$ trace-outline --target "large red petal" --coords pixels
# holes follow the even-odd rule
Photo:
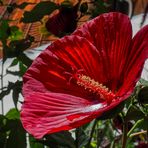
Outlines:
[[[148,25],[147,25],[138,32],[133,39],[133,42],[132,40],[131,45],[128,56],[126,60],[126,65],[124,65],[123,71],[124,71],[123,75],[124,79],[124,83],[122,87],[118,93],[118,94],[123,95],[124,95],[125,92],[131,92],[136,84],[136,83],[138,80],[140,78],[143,67],[145,61],[148,57]]]
[[[102,61],[104,64],[104,68],[106,72],[104,74],[108,80],[108,84],[106,84],[111,90],[116,91],[117,88],[123,83],[122,79],[123,70],[123,66],[127,63],[126,58],[129,53],[129,48],[132,38],[132,30],[130,20],[126,15],[119,13],[114,12],[112,13],[108,13],[101,15],[85,24],[74,32],[73,34],[76,35],[81,36],[85,38],[91,42],[97,49],[99,51],[100,57]]]
[[[114,107],[120,103],[121,99],[117,100],[118,101],[112,102],[108,107],[106,104],[102,104],[97,102],[90,102],[85,99],[65,94],[55,93],[33,93],[31,94],[24,99],[26,99],[22,107],[21,116],[21,120],[25,129],[31,134],[37,138],[41,138],[46,134],[52,133],[64,130],[69,130],[73,128],[75,128],[89,122],[98,116],[99,116],[104,112]]]
[[[104,76],[102,71],[103,63],[98,64],[99,59],[99,55],[98,52],[95,47],[84,38],[76,36],[69,36],[64,38],[63,38],[55,42],[51,45],[44,51],[40,54],[38,58],[34,61],[32,65],[27,72],[24,77],[24,81],[23,92],[25,96],[33,92],[33,91],[44,92],[49,91],[61,93],[65,93],[72,94],[78,96],[84,96],[88,98],[90,93],[83,88],[79,86],[74,82],[71,79],[75,73],[79,71],[80,70],[82,70],[84,74],[98,81],[98,77],[102,82]]]

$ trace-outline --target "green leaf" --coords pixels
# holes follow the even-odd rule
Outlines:
[[[7,54],[11,56],[12,57],[16,57],[20,55],[24,51],[29,48],[34,40],[34,37],[33,37],[29,35],[24,39],[12,41],[9,43],[9,50],[8,48]]]
[[[0,148],[5,148],[5,146],[7,138],[7,134],[2,132],[0,132]]]
[[[23,32],[16,26],[11,26],[10,29],[10,34],[9,39],[12,41],[19,40],[23,38]]]
[[[34,3],[30,3],[24,2],[18,5],[17,3],[13,3],[8,5],[7,8],[8,13],[12,13],[14,9],[15,10],[17,8],[21,9],[25,9],[25,7],[31,4],[35,4]]]
[[[14,4],[9,4],[7,7],[7,11],[8,13],[12,13],[15,8],[16,4],[15,6],[15,2]]]
[[[65,0],[61,3],[60,7],[64,9],[71,9],[73,7],[72,2],[68,0]]]
[[[21,145],[21,148],[26,148],[26,133],[22,126],[21,122],[18,120],[13,120],[14,125],[12,129],[11,127],[10,133],[8,137],[7,144],[6,143],[6,148],[20,148]],[[11,119],[10,121],[12,121]]]
[[[0,5],[3,5],[3,0],[0,0]]]
[[[88,5],[87,2],[85,2],[81,4],[80,9],[81,14],[82,13],[86,13],[88,9]]]
[[[17,58],[15,58],[12,62],[10,66],[8,67],[16,66],[18,63],[19,62]]]
[[[20,61],[19,63],[19,67],[20,71],[19,69],[20,75],[22,77],[24,75],[27,70],[27,66],[25,65]]]
[[[19,76],[20,74],[20,72],[18,71],[11,71],[7,69],[6,72],[8,74],[14,75],[15,76]]]
[[[128,112],[125,118],[126,121],[135,120],[136,121],[142,119],[145,115],[139,110],[137,108],[131,107]]]
[[[20,114],[18,110],[14,108],[12,109],[11,109],[7,112],[6,117],[7,118],[10,120],[13,119],[13,120],[18,119],[20,119]]]
[[[144,87],[139,91],[138,96],[138,101],[142,104],[148,104],[148,86],[146,87]]]
[[[35,3],[22,2],[24,3],[22,3],[19,5],[17,5],[17,8],[22,9],[24,9],[26,6],[34,4]]]
[[[12,95],[14,104],[17,109],[18,98],[19,100],[19,94],[21,93],[22,89],[22,81],[19,81],[15,82],[15,83],[13,87],[13,90]]]
[[[148,130],[148,116],[146,117],[142,120],[141,121],[143,122],[139,122],[141,123],[137,126],[139,129]]]
[[[30,135],[29,136],[29,140],[30,148],[44,148],[44,145],[39,142],[34,138]]]
[[[51,134],[46,136],[46,140],[41,140],[40,142],[44,144],[45,145],[49,146],[51,148],[56,148],[56,146],[62,146],[70,148],[75,148],[75,143],[73,137],[72,137],[70,132],[66,131],[62,131],[62,132]]]
[[[23,53],[18,56],[18,60],[22,62],[22,63],[28,67],[32,64],[32,60]]]
[[[26,11],[24,12],[24,16],[21,20],[22,22],[27,23],[31,23],[39,21],[46,15],[47,15],[51,14],[54,10],[58,8],[58,7],[55,3],[48,1],[43,1],[39,3],[30,11]]]
[[[2,20],[2,22],[0,24],[0,40],[4,41],[5,40],[9,37],[10,33],[10,31],[9,24],[7,20]]]
[[[144,80],[146,79],[141,78],[139,81],[142,85],[147,86],[148,86],[148,81]]]
[[[76,137],[77,137],[75,142],[78,148],[81,148],[87,144],[89,139],[89,138],[88,134],[87,136],[83,128],[81,127],[79,128],[77,128],[75,132],[76,132]]]
[[[121,112],[124,107],[125,102],[120,103],[118,106],[117,106],[111,110],[108,111],[103,113],[99,118],[96,119],[100,120],[104,120],[113,118]]]
[[[8,69],[7,68],[6,73],[9,74],[16,76],[22,77],[25,73],[27,70],[27,66],[25,65],[20,61],[16,60],[15,62],[17,63],[13,63],[9,66],[17,64],[18,62],[19,64],[19,71],[13,71]]]

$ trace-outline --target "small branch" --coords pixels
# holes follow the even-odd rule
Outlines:
[[[86,146],[86,148],[90,148],[90,144],[93,136],[93,132],[94,133],[97,122],[97,118],[94,122],[90,135],[90,137]]]
[[[2,61],[1,69],[1,76],[0,74],[1,80],[1,89],[3,92],[3,80],[4,66],[4,60],[2,59],[1,63]],[[2,114],[3,116],[4,112],[4,103],[2,98],[1,103],[2,110],[1,108]]]
[[[147,134],[147,131],[140,131],[142,132],[137,132],[130,135],[129,137],[131,138],[135,136],[138,136],[142,134]]]
[[[127,138],[127,122],[122,122],[124,123],[123,126],[123,130],[122,143],[122,148],[126,148]]]
[[[131,134],[136,127],[142,122],[143,122],[144,119],[140,119],[142,120],[138,120],[134,125],[129,132],[128,131],[127,137],[130,137]]]

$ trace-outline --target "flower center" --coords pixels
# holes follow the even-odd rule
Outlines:
[[[97,94],[100,95],[101,99],[106,100],[109,105],[111,103],[114,98],[115,100],[115,94],[109,90],[106,86],[104,86],[101,84],[97,82],[93,79],[92,79],[88,76],[82,74],[78,74],[76,77],[77,81],[77,85],[84,87],[84,88],[89,90],[89,91]]]

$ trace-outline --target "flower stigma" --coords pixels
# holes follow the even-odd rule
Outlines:
[[[115,98],[116,95],[110,90],[105,86],[102,86],[104,85],[98,82],[93,79],[92,79],[88,76],[82,74],[78,74],[75,78],[77,79],[77,85],[84,87],[84,89],[90,90],[89,91],[97,94],[100,95],[100,98],[107,101],[107,104],[110,104]]]

